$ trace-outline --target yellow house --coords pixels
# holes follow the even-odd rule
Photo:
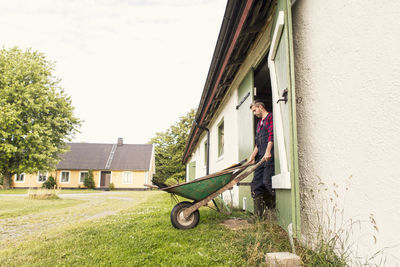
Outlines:
[[[32,174],[21,173],[13,177],[13,184],[15,188],[31,188],[42,187],[43,183],[51,176],[55,178],[58,187],[67,189],[84,187],[84,180],[88,175],[89,170],[93,171],[94,180],[96,188],[103,189],[109,188],[112,183],[116,189],[142,190],[147,189],[143,184],[151,184],[152,178],[155,171],[155,158],[153,145],[149,144],[124,144],[121,137],[116,144],[82,143],[68,143],[71,150],[61,156],[62,159],[57,166],[55,171],[51,172],[39,172]]]

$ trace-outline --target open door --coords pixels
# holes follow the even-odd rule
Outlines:
[[[270,70],[272,93],[274,121],[275,163],[275,171],[276,175],[272,177],[272,185],[276,192],[276,207],[279,224],[285,229],[291,228],[295,237],[299,237],[301,232],[300,225],[300,202],[299,191],[298,170],[297,137],[295,95],[294,69],[291,18],[291,8],[290,1],[286,0],[278,0],[277,12],[273,22],[272,38],[268,60],[268,66]]]
[[[254,76],[252,68],[247,74],[241,83],[238,88],[238,96],[236,109],[238,113],[238,117],[239,125],[238,129],[239,153],[239,161],[246,159],[250,156],[254,148],[254,116],[250,108],[250,105],[253,100],[253,96]],[[238,184],[239,188],[239,207],[244,210],[251,212],[253,212],[253,203],[251,195],[250,184],[253,178],[253,174],[248,176],[248,177]]]

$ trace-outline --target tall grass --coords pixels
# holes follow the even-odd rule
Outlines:
[[[53,189],[39,188],[37,189],[29,189],[28,192],[28,198],[30,199],[45,200],[50,199],[52,200],[56,199],[60,199],[60,197],[58,195],[60,190],[58,189]]]
[[[299,252],[302,259],[306,266],[380,266],[384,263],[383,250],[379,250],[372,255],[363,259],[357,256],[358,252],[358,243],[359,239],[356,235],[360,232],[362,226],[371,228],[375,233],[371,235],[376,244],[376,233],[380,231],[372,213],[368,219],[364,219],[352,218],[345,220],[344,207],[351,177],[350,175],[344,189],[334,182],[332,186],[326,186],[320,179],[318,193],[324,192],[325,197],[330,190],[332,192],[330,197],[322,199],[320,209],[313,209],[313,218],[307,218],[308,228],[312,230],[307,233],[307,238],[299,242]],[[312,191],[312,202],[316,203],[315,196]],[[339,191],[344,194],[343,198],[339,197]],[[340,198],[344,202],[339,205]]]

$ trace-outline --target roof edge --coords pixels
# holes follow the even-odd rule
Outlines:
[[[193,122],[185,148],[182,163],[186,164],[189,154],[193,147],[193,138],[199,130],[196,124],[201,125],[210,105],[220,81],[220,79],[225,69],[227,63],[232,53],[242,28],[249,13],[254,0],[248,0],[244,6],[241,1],[232,1],[228,1],[226,9],[214,53],[200,102],[195,118],[195,122]],[[232,29],[234,27],[234,34],[229,35],[228,31]],[[241,15],[234,16],[235,12]]]

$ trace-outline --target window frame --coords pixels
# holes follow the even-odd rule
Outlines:
[[[124,171],[122,175],[122,184],[133,184],[133,171]],[[125,179],[125,174],[132,174],[130,175],[131,181],[129,182],[130,181],[126,182]]]
[[[71,179],[70,171],[61,171],[60,174],[60,180],[59,178],[60,184],[69,184]],[[62,180],[63,176],[62,178],[63,173],[68,173],[68,180],[67,182],[63,182]]]
[[[45,183],[43,182],[47,181],[48,177],[48,172],[45,172],[45,179],[44,181],[40,181],[39,178],[40,178],[40,174],[43,174],[44,172],[38,171],[37,178],[37,182],[40,183]]]
[[[79,184],[84,184],[84,181],[81,182],[81,174],[83,173],[87,173],[88,175],[88,171],[80,171],[79,174],[79,182],[78,180]]]
[[[225,126],[224,124],[224,120],[223,117],[219,123],[218,122],[217,129],[218,147],[217,154],[218,158],[224,157],[223,156],[225,151],[224,150],[224,134],[225,136],[224,131]],[[222,139],[221,136],[221,131],[222,133]],[[222,128],[222,132],[221,130]],[[222,145],[222,149],[221,147]]]
[[[24,183],[25,181],[26,174],[25,173],[21,173],[19,174],[15,174],[15,177],[14,182],[17,183]],[[19,178],[22,174],[23,176],[23,177],[22,181],[18,180],[18,176]]]

